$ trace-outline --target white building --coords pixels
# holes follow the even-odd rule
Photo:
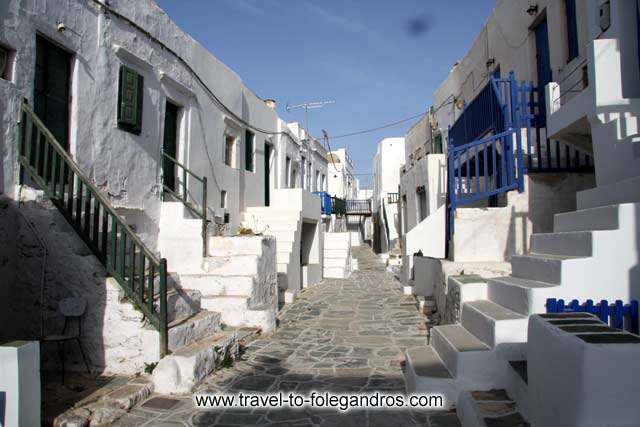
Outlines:
[[[406,276],[425,297],[434,298],[443,323],[431,330],[431,345],[408,351],[406,376],[409,392],[441,392],[456,407],[463,425],[475,425],[484,415],[471,390],[506,389],[515,407],[531,425],[631,425],[640,414],[623,392],[601,393],[602,388],[616,389],[604,376],[592,384],[590,372],[608,372],[607,377],[634,383],[639,379],[631,358],[639,352],[638,340],[625,333],[610,329],[609,345],[598,344],[604,325],[589,315],[551,319],[533,315],[547,311],[547,298],[628,302],[639,297],[640,164],[638,123],[640,84],[639,30],[640,6],[637,1],[564,1],[499,1],[469,52],[457,63],[434,96],[431,112],[409,132],[413,135],[425,134],[426,157],[416,154],[420,144],[408,146],[414,155],[406,166],[401,186],[402,197],[407,196],[406,257],[411,257],[409,239],[427,255],[432,249],[429,238],[440,233],[429,219],[437,214],[436,223],[453,225],[448,257],[453,261],[413,257]],[[500,128],[488,99],[507,83],[506,73],[513,70],[517,79],[534,82],[517,88],[536,100],[532,123],[518,114],[530,108],[521,104],[513,116],[519,119]],[[409,194],[424,185],[428,201],[437,201],[429,216],[414,225]],[[455,214],[443,220],[441,212],[443,172],[449,204],[454,203]],[[495,173],[487,174],[497,162],[514,172],[494,182]],[[446,158],[428,149],[441,134]],[[500,140],[501,146],[492,165],[484,155],[494,155],[490,145]],[[590,378],[579,385],[565,379],[569,371],[572,378]],[[487,80],[500,72],[501,78],[488,87]],[[431,125],[431,136],[422,124],[425,120]],[[482,189],[488,183],[498,196]],[[445,163],[449,171],[434,172]],[[514,164],[500,158],[515,158]],[[592,326],[564,326],[581,323]]]
[[[279,297],[291,300],[302,286],[323,279],[323,234],[319,198],[309,192],[327,186],[326,150],[315,139],[307,139],[297,124],[287,124],[278,118],[273,100],[262,100],[232,71],[183,31],[153,2],[47,0],[36,4],[10,0],[0,12],[0,117],[2,121],[0,187],[3,207],[0,222],[3,285],[0,289],[0,321],[12,328],[0,328],[0,340],[39,339],[45,334],[59,333],[63,325],[57,304],[66,297],[78,297],[87,302],[81,339],[93,370],[128,374],[141,371],[146,363],[157,362],[165,353],[178,351],[190,363],[176,364],[172,356],[164,357],[154,372],[157,392],[187,391],[237,347],[233,327],[222,332],[221,323],[231,327],[252,326],[268,331],[274,328]],[[54,348],[43,347],[43,361],[48,368],[58,363]],[[83,369],[81,359],[69,358],[66,369]]]
[[[394,247],[399,235],[401,221],[398,208],[398,194],[400,182],[400,170],[405,161],[405,138],[385,138],[378,143],[378,147],[373,160],[373,178],[371,206],[373,222],[373,248],[377,253],[386,254]]]
[[[353,161],[345,148],[341,148],[334,151],[328,152],[327,159],[329,173],[328,188],[327,192],[331,195],[343,199],[356,199],[357,197],[359,183],[357,179],[354,175],[354,166]]]

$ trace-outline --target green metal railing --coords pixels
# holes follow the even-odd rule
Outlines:
[[[166,184],[163,177],[163,190],[172,195],[183,203],[183,204],[189,211],[202,220],[202,236],[203,244],[202,253],[205,258],[208,253],[207,247],[208,237],[207,201],[207,178],[199,176],[182,164],[173,157],[163,152],[163,159],[169,162],[181,170],[181,180],[175,180],[175,183],[181,187],[181,191],[177,191]],[[187,182],[188,176],[190,176],[202,184],[202,198],[200,207],[189,201]]]
[[[168,354],[167,293],[167,269],[166,258],[158,259],[135,234],[99,191],[81,171],[74,161],[28,105],[24,99],[21,104],[18,134],[20,175],[22,183],[25,169],[30,177],[47,195],[73,228],[105,266],[109,274],[115,278],[135,307],[141,311],[150,323],[160,334],[160,357]],[[157,308],[153,299],[158,299]]]
[[[332,209],[332,213],[335,214],[346,214],[346,201],[347,200],[336,197],[332,197],[332,204],[331,202]]]

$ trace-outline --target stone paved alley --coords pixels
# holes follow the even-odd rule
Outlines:
[[[427,344],[426,318],[417,311],[414,297],[402,295],[402,286],[367,247],[354,249],[361,268],[347,280],[329,279],[301,293],[296,301],[281,312],[280,326],[276,333],[251,342],[241,358],[231,367],[217,372],[200,386],[199,392],[223,393],[292,391],[306,393],[311,391],[352,392],[367,392],[372,391],[405,393],[402,366],[404,352],[408,347]],[[152,409],[142,404],[119,421],[119,426],[140,425],[164,426],[185,425],[202,426],[225,425],[289,425],[293,426],[332,425],[373,425],[396,426],[413,425],[458,426],[456,415],[452,413],[430,415],[416,411],[352,411],[347,414],[340,414],[331,410],[317,411],[303,410],[235,410],[199,411],[194,408],[190,396],[182,396],[169,410]]]

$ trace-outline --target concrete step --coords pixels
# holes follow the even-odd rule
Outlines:
[[[326,258],[325,256],[324,261],[324,268],[348,268],[349,259],[347,258]]]
[[[161,394],[178,394],[189,393],[207,376],[223,365],[225,361],[234,360],[238,354],[238,345],[236,332],[232,330],[217,333],[211,336],[180,348],[162,359],[155,368],[152,376],[155,392]]]
[[[179,276],[179,284],[184,288],[198,290],[202,296],[231,295],[240,295],[248,297],[251,296],[254,286],[254,276],[223,276],[204,274],[184,274]]]
[[[545,312],[546,298],[558,297],[559,285],[508,276],[504,277],[488,279],[487,286],[487,293],[488,299],[517,313],[526,315],[537,313]]]
[[[509,361],[505,374],[505,387],[509,396],[516,402],[523,416],[528,417],[530,409],[529,406],[529,395],[526,372],[527,372],[527,364],[526,360],[519,360],[517,361]]]
[[[203,271],[211,275],[217,275],[226,276],[224,275],[235,276],[241,275],[246,276],[255,276],[259,274],[259,258],[255,255],[235,255],[233,256],[213,256],[205,258],[202,263],[202,267]]]
[[[593,241],[595,232],[591,231],[579,231],[575,232],[541,233],[531,235],[531,253],[558,255],[579,256],[587,257],[592,256],[593,250]]]
[[[612,184],[602,185],[586,190],[578,192],[576,196],[578,209],[586,209],[595,207],[619,204],[624,203],[636,203],[640,202],[640,176],[626,179]]]
[[[430,345],[423,347],[417,347],[408,349],[405,354],[405,367],[404,374],[407,394],[442,394],[444,397],[445,409],[449,409],[455,405],[457,396],[455,381],[437,353]]]
[[[514,255],[511,260],[512,268],[512,275],[516,277],[555,284],[560,284],[562,279],[562,268],[574,260],[582,259],[579,257],[574,257],[563,255],[539,254],[526,254],[524,255]]]
[[[242,296],[224,295],[203,297],[202,302],[203,308],[220,313],[222,323],[235,327],[258,327],[265,331],[271,331],[275,327],[276,305],[275,303],[271,306],[250,307],[248,298]]]
[[[519,412],[517,404],[508,396],[505,390],[501,389],[469,391],[461,392],[458,399],[456,411],[461,424],[465,427],[515,426],[528,426],[529,424]]]
[[[347,258],[349,255],[349,250],[347,249],[328,249],[325,245],[324,250],[324,255],[325,259],[328,258]]]
[[[349,272],[344,268],[336,267],[326,267],[324,268],[323,269],[323,276],[326,278],[330,278],[343,279],[348,277],[349,276]]]
[[[505,345],[515,343],[522,343],[526,342],[528,320],[527,316],[515,312],[493,302],[486,300],[478,300],[463,304],[461,320],[462,326],[490,347],[494,348],[500,345]]]
[[[168,346],[170,351],[175,351],[181,347],[189,345],[197,341],[211,336],[220,330],[220,325],[221,317],[219,313],[203,310],[188,319],[169,325],[168,336]]]
[[[484,374],[487,370],[488,360],[490,353],[490,348],[467,330],[460,325],[442,325],[431,328],[431,344],[440,357],[451,374],[455,378],[464,377],[468,381],[474,382],[477,377],[484,379]]]
[[[169,323],[184,320],[191,317],[200,312],[201,308],[201,294],[198,290],[188,289],[180,290],[172,289],[167,291],[167,318]],[[159,311],[159,301],[156,294],[154,301],[155,310]]]
[[[570,212],[558,214],[554,215],[554,232],[567,232],[580,231],[603,230],[610,230],[617,229],[619,225],[618,205],[610,205],[601,207],[586,209]]]
[[[264,241],[270,239],[269,237],[243,236],[224,237],[218,236],[209,236],[208,245],[210,254],[214,256],[260,255],[263,253],[264,246],[269,244]]]

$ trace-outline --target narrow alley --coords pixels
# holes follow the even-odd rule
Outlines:
[[[280,326],[273,335],[262,337],[250,343],[241,358],[231,367],[217,372],[204,382],[197,392],[203,393],[274,392],[295,392],[301,394],[327,391],[335,393],[364,392],[404,393],[405,388],[402,365],[406,348],[427,345],[426,318],[417,311],[415,297],[403,295],[401,285],[369,248],[365,246],[353,249],[361,268],[348,279],[326,279],[322,284],[306,289],[294,303],[284,309],[280,315]],[[168,409],[152,409],[142,404],[119,421],[118,426],[141,425],[165,426],[180,425],[206,426],[221,425],[292,425],[298,426],[327,425],[398,425],[459,426],[455,413],[430,415],[406,410],[389,412],[379,411],[351,411],[344,415],[332,410],[319,411],[284,409],[267,412],[263,410],[243,411],[228,409],[196,411],[190,395],[182,397]]]

